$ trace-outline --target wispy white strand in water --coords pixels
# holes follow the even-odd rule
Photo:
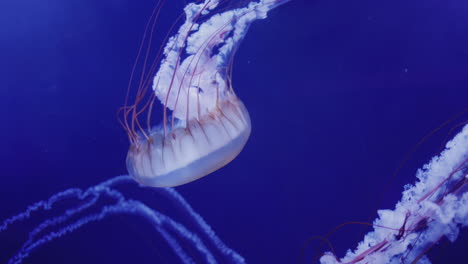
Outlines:
[[[11,264],[21,263],[24,258],[28,257],[30,253],[36,248],[55,239],[59,238],[65,235],[73,232],[89,223],[99,221],[109,216],[117,214],[129,214],[143,217],[150,221],[154,227],[165,239],[179,257],[182,263],[195,264],[196,262],[183,250],[178,241],[169,231],[183,238],[188,243],[194,246],[205,258],[202,262],[212,264],[217,263],[213,256],[196,234],[192,233],[183,226],[164,215],[151,209],[141,202],[133,200],[128,200],[109,206],[103,207],[100,213],[92,214],[82,217],[78,220],[59,229],[50,232],[23,247],[10,261]]]
[[[451,141],[447,143],[446,148],[440,155],[435,157],[427,164],[417,172],[417,182],[413,185],[406,185],[401,199],[396,205],[394,210],[378,210],[379,217],[374,221],[374,231],[367,234],[354,251],[349,250],[344,258],[339,261],[332,253],[328,252],[321,259],[321,263],[327,264],[338,263],[411,263],[417,259],[417,263],[430,263],[429,259],[424,255],[431,246],[445,236],[451,241],[455,241],[461,228],[468,225],[468,124]]]
[[[196,213],[180,194],[173,189],[149,189],[158,192],[163,192],[180,207],[202,233],[206,239],[201,238],[196,232],[188,229],[182,224],[159,212],[140,201],[126,198],[124,194],[115,189],[115,185],[125,183],[135,184],[129,176],[119,176],[89,188],[85,191],[74,188],[59,193],[46,200],[40,201],[29,207],[25,211],[7,219],[0,225],[0,232],[7,231],[10,226],[20,222],[30,220],[36,211],[53,211],[55,204],[62,201],[75,201],[78,205],[69,208],[55,216],[45,219],[30,231],[27,239],[14,256],[9,259],[8,264],[15,264],[21,263],[33,252],[45,244],[71,233],[90,223],[99,221],[109,216],[120,214],[128,214],[147,219],[159,234],[163,237],[179,258],[182,263],[191,264],[202,262],[211,264],[220,263],[245,263],[243,258],[223,243],[200,215]],[[110,198],[114,204],[99,205],[98,200],[103,197]],[[197,260],[185,250],[189,244],[192,252],[199,252]],[[214,257],[214,251],[226,259],[219,260]],[[207,243],[214,244],[214,248],[208,247]],[[92,213],[86,210],[91,209]]]
[[[177,204],[182,207],[184,211],[188,213],[189,217],[191,217],[194,221],[198,227],[209,239],[208,241],[212,243],[223,255],[228,256],[234,260],[234,263],[243,263],[245,262],[244,258],[237,253],[233,250],[225,245],[221,240],[215,233],[211,227],[206,223],[200,214],[196,213],[187,201],[177,192],[172,188],[164,188],[163,191],[167,192],[174,200],[178,202]]]

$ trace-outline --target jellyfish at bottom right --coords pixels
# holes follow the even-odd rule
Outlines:
[[[425,254],[444,237],[453,242],[457,239],[460,230],[468,225],[468,125],[465,125],[461,131],[451,140],[446,144],[445,149],[416,172],[416,183],[405,185],[402,197],[393,210],[387,209],[378,210],[378,217],[373,222],[373,231],[366,234],[355,250],[348,250],[345,256],[340,259],[331,252],[327,252],[319,259],[322,264],[345,263],[431,263],[430,259]]]

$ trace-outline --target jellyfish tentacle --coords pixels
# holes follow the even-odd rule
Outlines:
[[[173,236],[169,234],[168,230],[171,230],[181,237],[185,239],[193,245],[204,257],[207,263],[217,263],[214,257],[207,248],[202,240],[194,233],[185,228],[183,225],[160,213],[151,209],[140,201],[132,200],[126,200],[113,205],[104,206],[100,212],[84,216],[72,223],[68,224],[64,227],[46,234],[33,242],[23,246],[17,254],[10,259],[9,264],[15,264],[20,263],[31,254],[33,250],[56,239],[73,232],[82,227],[90,223],[99,221],[107,217],[112,215],[125,213],[140,216],[150,221],[153,226],[165,239],[179,257],[183,263],[194,264],[196,263],[185,251],[179,243]]]
[[[408,260],[412,263],[424,260],[428,261],[425,255],[443,236],[452,241],[456,240],[461,228],[468,226],[468,187],[468,125],[465,125],[455,137],[446,144],[446,149],[417,172],[418,181],[414,184],[406,186],[401,199],[392,210],[378,210],[379,217],[373,222],[374,230],[366,235],[355,251],[349,251],[343,259],[339,260],[331,253],[325,253],[321,259],[321,263],[354,263],[364,260],[371,263],[377,260],[381,263],[395,263]],[[379,226],[391,226],[395,223],[400,223],[400,229],[395,230],[379,228]],[[385,247],[378,247],[385,241]]]
[[[243,263],[245,262],[244,258],[237,253],[226,245],[216,234],[214,230],[208,225],[201,215],[197,213],[181,194],[177,192],[174,188],[162,188],[161,190],[173,199],[179,207],[181,207],[186,214],[191,218],[198,228],[218,250],[221,253],[226,256],[231,257],[239,263]]]
[[[177,191],[168,187],[159,189],[147,188],[147,190],[159,192],[166,196],[182,209],[187,218],[195,222],[198,231],[190,230],[181,223],[156,210],[139,200],[127,198],[121,191],[115,189],[116,185],[126,183],[134,183],[130,176],[125,175],[116,177],[89,188],[85,191],[75,188],[64,191],[52,196],[48,199],[34,204],[21,213],[9,218],[3,222],[3,230],[7,230],[11,224],[28,219],[32,216],[32,212],[42,209],[49,210],[54,213],[55,205],[66,200],[76,200],[79,204],[67,208],[62,212],[56,212],[55,216],[41,222],[30,231],[28,237],[15,254],[8,260],[8,264],[17,264],[21,263],[40,247],[50,242],[72,233],[90,223],[97,222],[109,216],[122,214],[133,215],[145,218],[165,240],[182,263],[191,264],[202,262],[212,264],[219,263],[211,249],[219,251],[232,263],[245,263],[243,258],[227,246],[219,239],[211,228]],[[181,242],[188,243],[203,261],[194,260],[193,251],[189,254],[186,247],[182,247]],[[113,198],[113,204],[98,205],[99,198]],[[92,212],[85,210],[93,208]]]

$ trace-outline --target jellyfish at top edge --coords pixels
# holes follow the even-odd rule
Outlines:
[[[215,14],[208,18],[209,12],[215,12],[219,1],[207,0],[200,4],[188,4],[185,9],[186,21],[168,42],[164,50],[164,58],[154,79],[153,92],[147,95],[147,82],[143,76],[133,105],[123,107],[123,124],[132,144],[127,157],[127,165],[133,179],[148,186],[176,186],[204,176],[228,163],[241,151],[250,134],[250,119],[247,111],[232,89],[230,75],[233,53],[253,20],[265,18],[268,11],[287,0],[251,2],[247,7]],[[245,263],[244,258],[224,244],[212,229],[177,191],[170,188],[146,188],[154,194],[158,193],[170,201],[183,214],[176,219],[137,198],[123,192],[119,187],[134,181],[127,175],[115,177],[86,189],[71,188],[57,193],[46,199],[30,205],[24,211],[0,221],[0,233],[15,232],[14,225],[23,224],[24,237],[16,234],[19,244],[7,259],[8,264],[21,264],[43,246],[81,229],[91,223],[97,222],[114,215],[127,215],[140,217],[148,221],[151,227],[160,234],[180,262],[185,264],[202,263]],[[148,111],[147,125],[150,129],[151,111],[156,97],[164,106],[162,129],[144,130],[139,119],[141,112]],[[156,17],[164,1],[159,1],[150,22]],[[168,109],[172,112],[172,121],[167,123]],[[2,259],[10,254],[2,252]],[[154,72],[152,66],[148,73]]]
[[[224,166],[235,158],[245,146],[251,131],[251,124],[249,114],[241,100],[236,96],[231,83],[232,62],[235,51],[253,21],[266,18],[268,11],[287,1],[283,0],[262,0],[250,3],[245,7],[222,12],[218,12],[220,0],[207,0],[199,4],[193,3],[187,5],[184,10],[185,20],[174,36],[169,38],[163,50],[163,57],[152,84],[153,92],[148,92],[149,82],[139,86],[135,104],[126,108],[123,121],[124,127],[129,136],[131,144],[127,157],[127,168],[130,175],[141,184],[156,187],[168,187],[181,185],[199,179]],[[163,106],[163,125],[158,128],[151,128],[151,114],[156,98]],[[148,111],[147,129],[143,129],[139,116],[144,111]]]

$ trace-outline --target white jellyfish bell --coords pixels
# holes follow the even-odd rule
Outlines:
[[[138,118],[138,105],[142,96],[138,96],[135,104],[127,108],[126,114],[131,116],[124,126],[129,135],[131,143],[127,158],[127,168],[131,176],[137,181],[145,185],[156,187],[169,187],[187,183],[205,176],[229,163],[241,152],[249,137],[251,130],[250,117],[244,105],[234,92],[230,80],[232,60],[236,48],[246,33],[251,23],[256,20],[266,18],[267,11],[287,1],[269,0],[262,0],[258,2],[251,2],[247,7],[221,12],[216,12],[219,1],[207,0],[199,4],[191,3],[184,9],[186,19],[175,35],[170,38],[164,47],[164,56],[152,85],[153,91],[143,109],[151,111],[154,100],[158,99],[163,105],[163,126],[155,129],[142,130]],[[168,111],[172,111],[172,122],[168,121]],[[142,95],[145,88],[140,86],[138,95]],[[140,128],[140,133],[136,132],[135,127]]]

